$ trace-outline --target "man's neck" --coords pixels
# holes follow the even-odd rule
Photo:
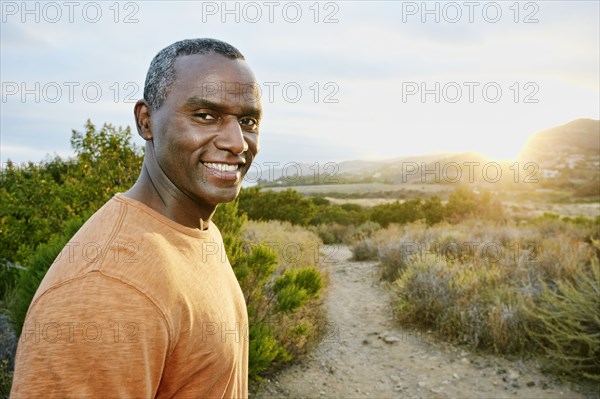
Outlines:
[[[140,176],[136,182],[124,195],[140,202],[178,223],[187,227],[203,229],[207,229],[210,221],[217,207],[205,207],[202,209],[191,199],[175,187],[170,181],[168,183],[174,187],[166,187],[165,182],[160,182],[159,179],[153,179],[145,162],[144,162]]]

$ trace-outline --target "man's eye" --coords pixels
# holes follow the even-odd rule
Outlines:
[[[247,117],[245,118],[241,118],[240,120],[240,124],[243,126],[252,127],[250,128],[255,128],[258,126],[258,122],[256,119]]]
[[[208,113],[195,113],[194,116],[200,118],[200,119],[209,120],[215,120],[216,118],[212,115]]]

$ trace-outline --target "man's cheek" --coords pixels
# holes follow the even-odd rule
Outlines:
[[[254,157],[259,151],[260,146],[259,143],[259,138],[257,137],[255,138],[249,138],[245,141],[247,141],[249,150],[253,155]]]

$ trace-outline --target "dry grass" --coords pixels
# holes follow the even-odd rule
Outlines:
[[[398,191],[398,195],[406,191],[417,192],[432,194],[451,191],[454,187],[451,185],[427,183],[429,184],[417,183],[399,183],[395,184],[375,183],[348,183],[346,184],[331,184],[309,185],[271,187],[265,188],[276,192],[291,188],[303,194],[325,194],[330,193],[351,194],[364,193],[383,192]]]
[[[242,228],[242,238],[247,246],[254,246],[260,244],[264,244],[273,250],[276,254],[278,258],[281,271],[296,267],[300,268],[314,266],[319,263],[320,248],[324,244],[318,235],[301,227],[293,225],[287,222],[275,221],[262,222],[256,221],[247,221]]]
[[[509,216],[525,219],[533,218],[541,216],[545,213],[554,213],[563,216],[571,217],[582,216],[593,219],[600,215],[600,202],[592,203],[550,203],[526,201],[503,201],[503,204]]]

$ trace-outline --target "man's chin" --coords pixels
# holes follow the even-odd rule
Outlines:
[[[226,188],[217,188],[208,193],[205,193],[204,199],[208,203],[214,206],[222,203],[226,203],[234,201],[237,197],[239,193],[241,188],[241,184],[239,184],[234,186]]]

